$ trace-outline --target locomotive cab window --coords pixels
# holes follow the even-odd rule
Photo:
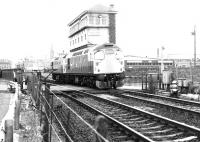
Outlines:
[[[104,52],[102,51],[97,51],[94,55],[95,60],[103,60],[104,58]]]
[[[105,52],[105,54],[114,54],[114,53],[113,49],[106,49]]]

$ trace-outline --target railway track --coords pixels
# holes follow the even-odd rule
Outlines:
[[[120,94],[121,97],[124,97],[129,99],[133,98],[131,99],[143,100],[147,102],[147,101],[152,104],[156,104],[163,107],[163,106],[168,107],[172,107],[174,109],[183,110],[181,111],[187,112],[191,114],[193,114],[200,115],[200,102],[198,102],[186,100],[175,98],[163,96],[157,95],[146,93],[139,92],[133,91],[130,91]],[[115,95],[120,96],[117,93],[113,95]]]
[[[163,142],[172,141],[199,141],[200,137],[200,129],[175,121],[147,112],[137,108],[120,103],[115,101],[97,97],[88,93],[78,92],[74,93],[68,93],[63,91],[62,94],[66,97],[72,96],[73,100],[78,102],[85,106],[90,107],[90,111],[95,111],[108,118],[112,123],[114,127],[110,127],[110,135],[113,141],[133,141],[137,140],[146,141],[165,141]]]
[[[147,102],[150,104],[157,105],[163,107],[170,107],[174,109],[181,110],[188,113],[193,114],[200,115],[200,102],[198,102],[186,100],[175,98],[163,96],[152,94],[139,92],[133,91],[122,91],[118,92],[114,91],[115,92],[109,92],[105,93],[104,91],[104,94],[113,95],[122,98],[124,98],[138,100],[142,101]],[[92,91],[85,91],[89,93]],[[100,93],[97,94],[101,94],[101,91]]]
[[[116,101],[133,106],[143,109],[156,114],[161,115],[165,117],[170,117],[168,118],[172,119],[200,128],[200,120],[199,122],[200,114],[200,103],[198,102],[190,101],[174,98],[173,98],[145,93],[132,91],[119,91],[103,92],[99,91],[101,92],[97,94],[100,96],[108,95],[117,96],[113,99]],[[86,91],[89,92],[94,92],[92,91]],[[103,95],[100,94],[105,94]]]
[[[152,94],[140,92],[134,91],[125,91],[121,90],[111,91],[110,91],[89,90],[84,92],[99,94],[105,94],[112,95],[116,96],[120,98],[125,98],[129,100],[130,102],[130,98],[132,100],[136,100],[150,105],[154,107],[164,108],[164,107],[168,109],[172,109],[180,112],[187,113],[188,116],[192,116],[197,117],[195,116],[200,116],[200,102],[198,102],[186,100],[175,98],[163,96]]]
[[[170,104],[174,103],[176,106],[180,105],[184,105],[186,107],[194,107],[191,109],[195,109],[195,107],[197,107],[197,111],[200,107],[200,102],[187,100],[176,98],[170,97],[159,95],[147,93],[141,92],[140,91],[120,90],[122,91],[118,90],[122,93],[128,93],[135,96],[147,98],[153,100],[157,101],[161,100],[166,102],[164,103],[172,103]],[[200,110],[199,111],[200,113]]]

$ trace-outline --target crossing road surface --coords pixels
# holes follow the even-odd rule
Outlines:
[[[8,90],[8,81],[0,79],[0,125],[3,118],[6,114],[8,111],[11,97],[13,96],[13,93],[10,93]]]

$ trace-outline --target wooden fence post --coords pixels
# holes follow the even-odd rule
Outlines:
[[[39,109],[40,105],[40,91],[41,87],[40,89],[40,83],[38,79],[36,79],[36,84],[35,82],[36,89],[35,87],[36,91],[35,94],[36,98],[35,102],[36,100],[36,108]]]
[[[147,82],[148,84],[147,74],[144,76],[146,77],[145,80],[145,88],[147,91]]]
[[[33,79],[33,83],[32,88],[33,92],[32,96],[33,94],[33,98],[36,104],[36,82],[35,78],[36,78],[34,73]]]
[[[44,118],[42,122],[43,124],[43,128],[42,132],[43,138],[43,142],[48,142],[49,140],[49,124],[48,120],[49,116],[49,110],[50,106],[49,108],[50,96],[50,91],[49,93],[50,86],[49,84],[45,84],[45,96],[46,100],[43,102],[45,102],[44,107],[45,111],[44,109],[44,114],[45,116],[41,118]]]
[[[142,75],[142,91],[144,89],[143,86],[143,72]]]
[[[13,142],[13,120],[12,120],[8,119],[10,120],[5,120],[5,142]]]

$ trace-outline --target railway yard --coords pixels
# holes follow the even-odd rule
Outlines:
[[[74,85],[56,83],[55,81],[49,80],[44,76],[39,77],[37,73],[29,73],[29,81],[27,84],[23,83],[22,96],[22,101],[20,114],[23,121],[20,121],[21,125],[23,126],[21,132],[17,132],[19,139],[18,141],[35,139],[40,142],[45,139],[48,141],[68,141],[75,142],[96,141],[96,139],[100,139],[104,141],[121,142],[139,142],[143,141],[150,142],[156,141],[163,142],[196,142],[200,141],[200,103],[198,99],[191,98],[189,99],[172,97],[168,94],[157,94],[147,93],[143,90],[139,89],[127,89],[125,85],[117,89],[100,89]],[[102,116],[105,120],[102,127],[96,119]],[[28,138],[29,137],[26,136],[31,135],[33,129],[37,133],[42,133]],[[49,134],[43,137],[43,133],[47,133]],[[28,122],[28,120],[32,120],[32,122]]]
[[[200,123],[199,124],[200,102],[192,101],[145,93],[131,90],[99,90],[75,87],[66,86],[69,89],[64,90],[65,86],[61,86],[53,85],[51,89],[53,96],[53,108],[55,108],[54,112],[59,122],[55,123],[55,127],[60,130],[58,136],[66,138],[66,134],[74,141],[92,141],[95,136],[94,126],[95,124],[95,118],[99,115],[104,116],[107,120],[108,127],[104,130],[108,133],[106,139],[109,141],[123,142],[140,141],[178,141],[176,142],[185,141],[199,141]]]

